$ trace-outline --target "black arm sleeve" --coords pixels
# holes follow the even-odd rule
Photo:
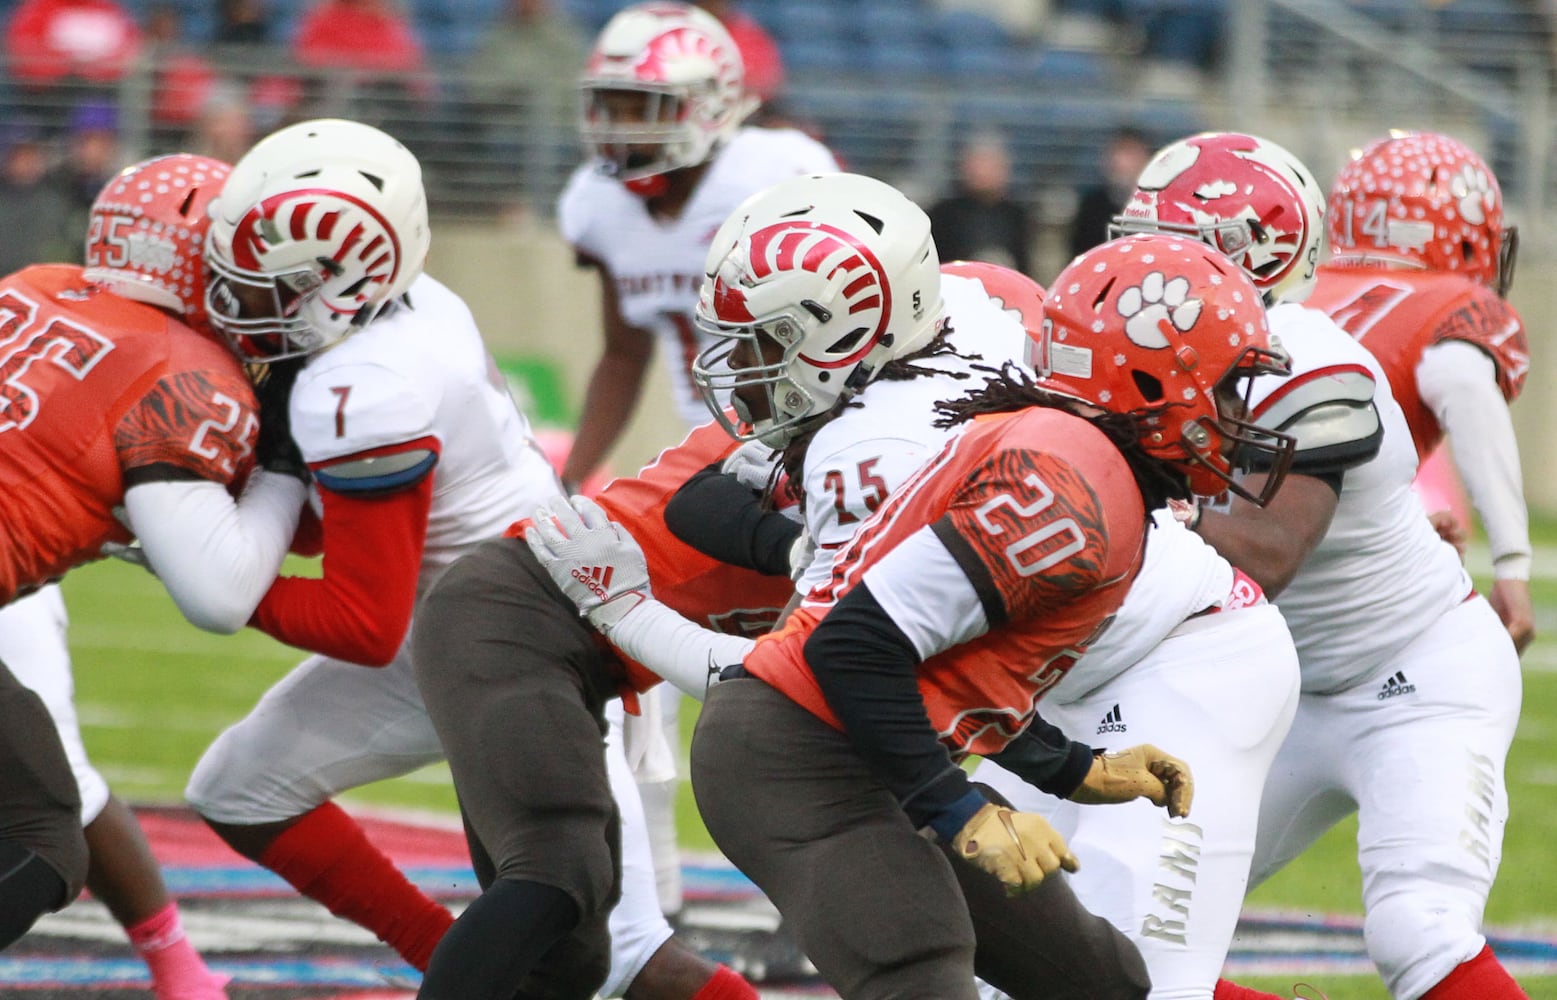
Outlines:
[[[1062,798],[1069,798],[1080,786],[1091,766],[1094,752],[1092,747],[1070,739],[1059,729],[1036,716],[1029,727],[1003,749],[988,757],[1042,792]]]
[[[916,827],[926,825],[974,791],[967,777],[953,761],[933,730],[916,681],[919,657],[910,640],[876,601],[863,582],[846,594],[826,615],[805,644],[804,655],[830,707],[838,717],[854,749],[900,803]]]
[[[664,520],[671,533],[687,545],[719,561],[775,576],[789,576],[789,553],[802,528],[799,523],[780,513],[764,509],[760,496],[714,464],[693,475],[677,491],[666,506]]]

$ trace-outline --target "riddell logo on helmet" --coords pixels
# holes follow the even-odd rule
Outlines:
[[[610,598],[609,587],[614,571],[614,567],[604,567],[596,566],[574,568],[571,573],[573,577],[586,585],[590,591],[603,600]]]

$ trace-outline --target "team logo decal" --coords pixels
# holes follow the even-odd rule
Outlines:
[[[1145,276],[1140,285],[1128,288],[1119,297],[1116,308],[1125,321],[1125,333],[1132,342],[1143,348],[1160,349],[1170,347],[1164,324],[1183,335],[1193,328],[1202,311],[1202,300],[1188,297],[1190,282],[1183,276],[1167,279],[1161,271],[1153,271]]]

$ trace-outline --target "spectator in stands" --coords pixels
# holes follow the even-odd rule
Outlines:
[[[322,0],[301,17],[294,44],[294,54],[302,65],[317,68],[340,68],[393,73],[413,72],[422,68],[424,61],[422,46],[407,18],[386,0]]]
[[[178,6],[171,2],[158,2],[149,7],[145,28],[147,49],[154,65],[153,121],[157,126],[182,128],[193,124],[199,116],[201,109],[217,82],[217,74],[210,62],[187,46],[182,15]]]
[[[0,232],[6,236],[0,240],[0,274],[9,274],[40,261],[65,261],[79,253],[81,230],[71,230],[67,222],[68,204],[63,192],[49,181],[50,152],[41,132],[34,124],[17,122],[7,126],[0,135]]]
[[[219,11],[215,40],[218,45],[245,46],[262,46],[272,43],[272,29],[271,20],[264,0],[222,0]]]
[[[13,78],[31,87],[42,87],[74,78],[95,85],[112,84],[126,73],[139,51],[142,37],[134,18],[115,0],[25,0],[14,9],[7,25],[5,44]]]
[[[1027,207],[1012,197],[1010,190],[1011,165],[1005,139],[995,132],[973,134],[966,144],[959,163],[959,176],[952,194],[935,204],[929,212],[935,242],[943,260],[975,260],[1009,267],[1030,275],[1033,231]]]
[[[519,188],[528,193],[553,189],[549,182],[571,169],[575,155],[574,121],[578,100],[577,73],[588,51],[588,40],[578,26],[550,0],[508,0],[505,11],[487,32],[469,64],[473,94],[481,104],[480,114],[488,123],[496,156],[520,166]]]
[[[92,206],[105,183],[123,166],[118,131],[118,113],[114,105],[105,101],[92,100],[77,105],[70,114],[64,162],[56,169],[56,182],[66,200],[66,231],[86,233]],[[77,243],[62,262],[81,262],[83,249]]]
[[[1071,256],[1078,255],[1106,240],[1108,227],[1112,219],[1124,206],[1134,191],[1137,178],[1154,151],[1147,137],[1138,127],[1126,126],[1115,131],[1104,149],[1101,165],[1102,176],[1097,183],[1082,188],[1070,228],[1069,249]]]
[[[190,148],[192,152],[228,162],[235,162],[254,144],[257,129],[249,104],[240,88],[229,82],[219,85],[208,95],[191,139]]]
[[[695,5],[711,13],[719,20],[736,44],[744,65],[747,92],[758,98],[762,103],[759,113],[781,95],[785,81],[782,58],[778,45],[758,21],[727,0],[696,0]],[[754,120],[752,124],[771,124],[764,120]]]

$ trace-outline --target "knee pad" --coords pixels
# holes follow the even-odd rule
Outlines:
[[[1371,904],[1365,919],[1364,933],[1367,950],[1392,996],[1421,996],[1462,963],[1474,957],[1486,943],[1479,926],[1485,895],[1449,881],[1433,882],[1419,876],[1413,883]]]

